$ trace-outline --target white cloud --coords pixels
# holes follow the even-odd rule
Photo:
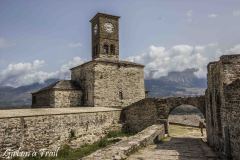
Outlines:
[[[78,48],[82,46],[83,45],[79,42],[73,42],[75,43],[70,43],[69,42],[68,47],[73,48]]]
[[[65,64],[61,66],[60,70],[58,74],[57,78],[69,79],[70,77],[70,72],[69,68],[70,69],[84,63],[84,60],[79,57],[74,57],[72,60]]]
[[[83,63],[83,60],[79,57],[74,57],[73,59],[66,64],[62,65],[60,69],[60,70],[53,72],[49,72],[41,71],[41,69],[44,65],[46,63],[42,60],[36,60],[30,63],[29,62],[23,63],[9,64],[7,68],[0,72],[0,86],[11,86],[16,87],[24,85],[28,85],[34,83],[42,83],[46,80],[51,78],[68,79],[70,78],[70,73],[69,69]]]
[[[220,49],[218,43],[210,43],[206,45],[198,45],[194,46],[185,44],[183,45],[176,45],[169,48],[162,46],[150,46],[148,52],[143,53],[136,56],[132,56],[127,58],[129,60],[135,62],[140,63],[145,65],[145,78],[158,78],[162,76],[166,76],[169,72],[174,71],[182,71],[189,68],[196,68],[197,72],[194,73],[199,77],[206,77],[207,69],[207,64],[212,61],[218,60],[221,55],[226,54],[240,54],[240,44],[228,49],[224,51]],[[24,85],[28,85],[34,83],[42,83],[49,78],[70,79],[70,73],[69,69],[85,62],[79,57],[75,57],[65,64],[62,65],[59,70],[54,72],[50,72],[42,71],[42,67],[46,64],[43,60],[36,60],[32,62],[9,64],[4,70],[0,71],[0,86],[11,86],[16,87]]]
[[[239,44],[237,45],[236,45],[225,52],[228,54],[240,54],[240,44]]]
[[[9,41],[4,38],[1,38],[0,36],[0,49],[4,48],[8,48],[14,46],[15,44]]]
[[[233,16],[240,16],[240,10],[235,10],[232,12]]]
[[[207,64],[212,61],[218,60],[221,55],[226,54],[233,54],[240,53],[240,44],[234,47],[225,51],[220,50],[217,43],[209,43],[211,44],[194,46],[188,45],[178,45],[167,48],[160,46],[153,46],[155,45],[150,46],[149,51],[141,54],[137,56],[128,57],[127,59],[134,62],[141,63],[145,65],[145,78],[158,78],[164,76],[166,76],[169,72],[174,71],[182,71],[189,68],[196,68],[198,71],[194,74],[199,77],[206,77],[207,69]]]
[[[214,14],[210,14],[209,13],[208,18],[214,18],[218,17],[218,15],[213,13]]]

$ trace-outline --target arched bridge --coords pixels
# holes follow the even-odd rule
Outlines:
[[[180,97],[158,98],[147,98],[139,101],[123,109],[122,116],[122,120],[127,128],[129,130],[135,132],[141,131],[143,129],[153,124],[158,123],[166,123],[169,115],[172,110],[177,107],[181,105],[192,105],[198,108],[203,114],[205,117],[205,96],[198,96],[196,97]]]
[[[197,96],[195,97],[173,97],[161,99],[156,100],[159,101],[163,101],[167,106],[168,115],[165,116],[168,116],[173,109],[181,105],[191,105],[196,107],[201,111],[204,116],[205,116],[205,96]]]

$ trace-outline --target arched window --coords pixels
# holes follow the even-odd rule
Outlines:
[[[122,101],[123,97],[123,94],[121,90],[119,93],[119,97]]]
[[[112,43],[110,46],[110,50],[111,54],[114,54],[115,52],[115,47]]]
[[[107,54],[109,53],[109,46],[106,44],[104,44],[103,49],[104,49],[104,53]]]

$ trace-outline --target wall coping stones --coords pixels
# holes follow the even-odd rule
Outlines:
[[[141,64],[136,63],[128,61],[118,60],[104,60],[98,59],[100,60],[93,60],[82,64],[72,68],[69,70],[74,70],[80,67],[80,68],[86,65],[93,64],[103,63],[104,64],[112,64],[116,65],[116,64],[120,66],[134,66],[144,68],[145,66]]]
[[[116,160],[125,159],[132,153],[140,149],[141,148],[153,143],[154,141],[157,137],[160,138],[164,137],[164,125],[154,125],[147,127],[147,128],[140,132],[135,135],[122,140],[110,146],[99,150],[93,153],[88,156],[82,158],[81,160],[93,160],[97,159],[112,160],[112,159]]]
[[[238,60],[239,62],[240,54],[232,54],[228,55],[222,55],[220,58],[220,60],[225,61],[229,61],[233,60],[235,60],[233,61]]]
[[[70,108],[43,108],[25,109],[16,109],[0,110],[0,119],[7,118],[27,117],[40,116],[51,115],[55,115],[72,114],[87,113],[102,112],[121,111],[121,109],[105,107],[72,107]]]

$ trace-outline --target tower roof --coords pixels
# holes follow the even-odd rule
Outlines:
[[[121,18],[119,17],[121,16],[109,15],[111,14],[102,13],[98,12],[90,21],[91,22],[95,19],[100,16],[105,17],[109,17],[117,19]]]

